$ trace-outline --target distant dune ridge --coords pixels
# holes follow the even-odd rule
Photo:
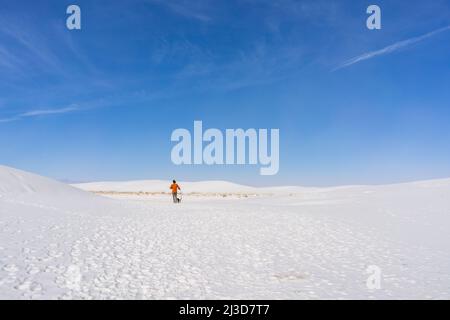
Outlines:
[[[182,189],[182,192],[186,194],[192,193],[213,194],[220,193],[243,194],[273,194],[296,193],[308,192],[322,190],[325,188],[293,186],[265,187],[255,187],[238,184],[227,181],[219,181],[182,182],[178,182]],[[166,193],[170,192],[169,187],[172,181],[168,180],[138,180],[134,181],[116,181],[98,182],[74,184],[72,185],[83,190],[95,192],[109,192],[138,193]]]
[[[37,194],[50,194],[55,196],[62,195],[87,195],[82,191],[95,192],[103,192],[156,193],[169,193],[170,180],[146,180],[124,181],[114,181],[68,184],[62,183],[55,180],[24,171],[9,167],[0,165],[0,195]],[[328,187],[313,187],[291,186],[267,187],[253,187],[234,183],[227,181],[218,181],[178,182],[185,194],[194,193],[225,193],[258,194],[286,194],[290,193],[297,194],[307,192],[324,192],[365,188],[386,189],[412,188],[417,187],[421,188],[450,187],[450,178],[446,179],[440,179],[410,182],[385,185],[364,185]]]
[[[328,187],[277,186],[278,187],[253,187],[234,183],[227,181],[210,181],[188,182],[178,182],[181,187],[184,194],[195,194],[210,195],[226,194],[243,195],[297,195],[307,193],[337,192],[347,190],[352,190],[373,189],[380,190],[384,189],[388,190],[403,189],[446,187],[450,187],[450,178],[446,179],[441,179],[400,183],[385,185],[355,185]],[[168,180],[136,180],[134,181],[111,181],[73,184],[74,187],[87,191],[98,193],[156,195],[170,193],[169,187],[172,181]]]

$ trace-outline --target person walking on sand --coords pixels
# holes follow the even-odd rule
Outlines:
[[[179,203],[180,201],[180,200],[177,195],[179,189],[180,191],[181,189],[174,179],[173,182],[170,187],[170,188],[172,192],[173,202],[175,203]]]

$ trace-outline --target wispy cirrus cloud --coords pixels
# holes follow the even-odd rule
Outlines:
[[[50,115],[63,114],[73,112],[80,110],[77,106],[70,106],[68,107],[56,109],[41,109],[33,110],[14,115],[10,117],[0,119],[0,123],[10,122],[19,120],[24,118],[28,118],[42,116]]]
[[[12,71],[16,71],[18,70],[21,63],[21,61],[12,53],[5,47],[4,46],[0,46],[0,67],[7,68]]]
[[[210,16],[205,13],[205,8],[207,3],[205,1],[179,0],[168,1],[158,0],[146,0],[149,2],[156,4],[162,5],[164,6],[174,13],[185,18],[197,20],[203,22],[208,22],[212,20]]]
[[[20,78],[25,79],[37,74],[41,74],[56,76],[66,79],[77,77],[77,76],[92,79],[92,76],[99,77],[101,73],[85,52],[81,44],[74,40],[73,36],[60,21],[51,21],[43,26],[39,25],[40,22],[25,15],[26,18],[15,14],[7,15],[0,12],[0,70],[2,77],[8,77],[14,79]],[[76,68],[71,67],[76,64]]]
[[[15,72],[23,71],[24,72],[29,72],[30,66],[35,66],[43,70],[61,71],[62,67],[60,60],[48,44],[45,36],[40,33],[35,31],[37,27],[32,23],[18,21],[18,18],[6,17],[0,15],[0,19],[6,21],[1,24],[0,29],[0,34],[5,42],[0,48],[0,56],[4,62],[3,65]]]
[[[69,106],[69,107],[58,109],[45,109],[29,111],[24,113],[20,114],[21,117],[32,117],[44,115],[60,114],[65,113],[71,112],[79,110],[80,109],[74,106]]]
[[[345,68],[349,67],[360,62],[374,58],[380,56],[389,54],[420,42],[436,35],[450,30],[450,25],[445,27],[441,28],[420,36],[397,42],[382,49],[365,53],[356,57],[350,59],[344,62],[333,69],[332,72]]]

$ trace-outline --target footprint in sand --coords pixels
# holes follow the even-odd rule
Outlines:
[[[33,294],[40,293],[42,290],[42,286],[40,283],[25,279],[24,281],[15,287],[17,289],[23,291],[25,291],[25,294]]]
[[[18,268],[15,264],[6,264],[5,266],[4,264],[3,270],[10,274],[12,274],[16,273],[19,269]]]
[[[36,266],[32,264],[31,264],[27,266],[26,270],[28,274],[33,275],[39,273],[40,271],[39,267]]]

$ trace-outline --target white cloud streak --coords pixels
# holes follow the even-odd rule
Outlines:
[[[63,114],[71,112],[77,111],[80,109],[75,106],[69,106],[69,107],[57,109],[41,109],[24,112],[11,117],[7,118],[0,119],[0,123],[3,123],[15,121],[25,118],[29,118],[34,117],[50,115]]]
[[[398,42],[388,46],[382,49],[366,53],[348,60],[338,66],[332,70],[333,72],[341,69],[346,68],[360,62],[391,53],[407,47],[415,44],[443,32],[450,30],[450,25],[433,31],[423,35]]]
[[[174,13],[185,18],[197,20],[203,22],[209,22],[213,19],[209,16],[204,12],[206,8],[206,2],[202,1],[172,0],[173,1],[161,0],[148,0],[148,2],[164,6]]]
[[[59,109],[54,109],[36,110],[27,112],[20,114],[20,117],[32,117],[44,115],[61,114],[71,112],[78,110],[78,108],[74,107],[68,107]]]

